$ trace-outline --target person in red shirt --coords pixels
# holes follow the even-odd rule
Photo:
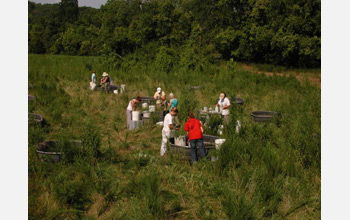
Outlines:
[[[184,129],[187,133],[191,148],[191,153],[192,161],[194,162],[198,161],[197,154],[197,144],[200,151],[200,155],[202,159],[203,158],[205,157],[205,152],[203,142],[203,128],[199,120],[195,118],[192,112],[190,112],[188,116],[188,120],[185,124]]]

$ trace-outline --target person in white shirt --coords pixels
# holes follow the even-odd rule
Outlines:
[[[178,111],[174,106],[172,109],[171,107],[170,113],[169,113],[165,116],[163,125],[162,134],[162,139],[160,151],[160,155],[163,156],[164,156],[166,151],[167,151],[166,147],[168,140],[169,139],[174,137],[174,133],[173,130],[177,130],[180,128],[176,128],[173,123],[173,117],[177,115]]]
[[[228,123],[229,117],[229,109],[228,109],[230,106],[230,102],[228,98],[227,98],[225,93],[221,93],[219,99],[218,104],[217,102],[216,106],[220,107],[220,110],[225,122]]]
[[[127,118],[127,122],[126,120],[127,126],[128,129],[129,127],[129,123],[132,119],[132,111],[135,111],[136,109],[136,104],[142,101],[141,100],[141,99],[138,95],[136,99],[134,99],[130,100],[126,110]]]

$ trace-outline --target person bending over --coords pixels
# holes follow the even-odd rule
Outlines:
[[[190,140],[191,152],[192,162],[194,162],[198,161],[197,154],[197,146],[199,147],[201,159],[205,157],[205,151],[203,143],[203,128],[199,120],[195,118],[192,112],[191,111],[188,115],[188,120],[185,124],[184,129],[186,132],[188,136],[189,142]]]

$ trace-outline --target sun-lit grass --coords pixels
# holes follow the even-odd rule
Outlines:
[[[177,65],[168,73],[162,73],[152,61],[135,61],[126,59],[117,68],[103,69],[107,65],[101,57],[88,57],[38,55],[29,55],[29,81],[34,87],[28,91],[38,98],[29,106],[29,110],[43,115],[46,124],[29,128],[29,184],[29,219],[320,219],[320,89],[307,83],[302,85],[294,76],[266,76],[240,70],[234,62],[228,62],[224,65],[207,64],[201,69],[188,69]],[[160,157],[161,128],[153,125],[132,131],[126,129],[125,110],[130,99],[135,96],[152,96],[159,85],[168,94],[172,91],[179,100],[180,119],[183,126],[187,112],[206,106],[213,108],[219,94],[222,90],[230,97],[241,97],[246,101],[242,107],[233,105],[231,109],[231,123],[224,131],[223,137],[227,139],[218,153],[219,160],[214,163],[204,160],[193,166],[175,156]],[[67,160],[54,164],[38,161],[35,152],[36,142],[51,139],[61,140],[78,139],[87,142],[85,150]],[[111,75],[115,84],[126,84],[127,93],[117,95],[88,90],[91,70],[96,70],[99,78],[104,70]],[[267,110],[276,111],[281,115],[270,123],[260,124],[253,122],[250,115],[252,110]],[[234,128],[236,119],[242,122],[241,132],[237,135]],[[201,85],[201,90],[188,90],[189,85]]]

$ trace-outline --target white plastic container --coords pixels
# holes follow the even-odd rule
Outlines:
[[[120,93],[124,93],[126,90],[125,86],[126,88],[125,84],[121,84],[121,86]]]
[[[156,125],[161,126],[163,126],[164,122],[162,121],[158,122],[157,121]]]
[[[219,112],[219,109],[217,105],[215,108],[215,112]]]
[[[92,82],[90,82],[90,90],[94,90],[96,88],[96,84]]]
[[[215,147],[218,151],[219,150],[221,146],[226,140],[227,139],[216,139],[215,142]]]
[[[118,90],[113,90],[113,93],[117,95],[118,94]]]
[[[148,105],[147,103],[142,103],[142,107],[143,109],[147,109]]]
[[[147,111],[144,111],[143,114],[143,118],[150,118],[151,117],[151,113]]]
[[[132,121],[139,121],[140,113],[140,111],[132,111]]]
[[[175,145],[180,146],[186,146],[186,144],[185,137],[183,136],[178,136],[180,137],[175,137]]]
[[[236,133],[240,133],[239,132],[241,128],[241,124],[239,120],[237,120],[236,125]]]
[[[149,105],[149,112],[155,112],[155,105]]]
[[[206,111],[208,110],[207,107],[203,107],[203,111],[207,112]]]

